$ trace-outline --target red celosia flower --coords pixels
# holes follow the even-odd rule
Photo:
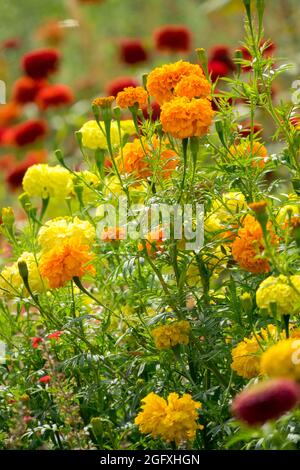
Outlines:
[[[70,87],[66,85],[62,84],[57,84],[55,85],[49,85],[41,89],[36,98],[37,103],[41,109],[46,109],[50,107],[55,107],[64,106],[70,104],[74,101],[74,96],[72,91]]]
[[[22,61],[22,67],[25,73],[32,78],[37,79],[42,79],[53,73],[57,70],[59,63],[60,55],[59,51],[53,48],[39,49],[28,53],[23,56]]]
[[[142,43],[139,39],[125,39],[120,42],[120,58],[123,63],[131,65],[147,61],[148,57],[147,52]]]
[[[29,77],[25,76],[20,78],[16,81],[14,85],[12,94],[14,101],[20,104],[25,104],[34,101],[37,95],[40,90],[45,84],[45,82],[41,80],[34,80]]]
[[[28,120],[9,129],[5,133],[3,137],[5,143],[9,145],[15,145],[21,147],[32,143],[44,137],[47,133],[48,129],[47,124],[45,121],[37,119],[31,119],[33,120]]]
[[[48,384],[50,382],[51,378],[49,375],[46,375],[42,377],[37,381],[40,383]]]
[[[222,61],[216,60],[209,60],[208,63],[208,70],[211,76],[212,83],[213,82],[214,82],[220,77],[228,76],[230,72],[230,69],[226,63]]]
[[[48,339],[53,339],[58,340],[60,337],[64,332],[62,331],[57,331],[48,335]]]
[[[234,71],[235,69],[235,65],[232,59],[231,54],[230,48],[227,46],[222,45],[218,45],[213,47],[210,51],[209,58],[210,60],[214,60],[222,62],[226,64],[230,70]]]
[[[154,33],[154,38],[155,46],[158,50],[174,52],[189,52],[191,45],[191,33],[189,29],[183,25],[167,25],[157,29]]]
[[[47,152],[43,150],[37,150],[35,151],[31,151],[27,153],[24,160],[20,162],[14,164],[9,170],[6,175],[5,180],[8,185],[10,189],[15,190],[21,187],[24,175],[29,167],[35,164],[42,163],[46,161]]]
[[[151,121],[156,121],[159,119],[161,111],[161,107],[160,106],[157,102],[152,102],[151,105],[152,110],[151,117]],[[149,113],[148,112],[148,107],[146,106],[145,105],[142,109],[143,115],[145,119],[149,119],[150,117]]]
[[[108,96],[114,96],[116,97],[118,93],[124,90],[124,88],[130,87],[134,87],[138,86],[138,82],[134,79],[130,77],[118,77],[107,84],[106,90]]]
[[[38,349],[39,343],[43,341],[41,337],[33,337],[31,341],[31,343],[32,347],[36,349],[37,347]]]
[[[250,426],[262,425],[269,420],[277,419],[282,415],[290,410],[297,405],[300,397],[300,386],[295,382],[288,379],[278,379],[258,384],[243,391],[234,398],[232,408],[233,413],[239,420],[243,421]]]
[[[248,120],[248,122],[241,123],[239,127],[239,134],[243,137],[248,137],[251,133],[251,124]],[[259,123],[255,122],[253,126],[253,133],[255,134],[259,134],[262,132],[263,128],[263,126]]]

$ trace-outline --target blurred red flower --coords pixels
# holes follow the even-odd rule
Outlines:
[[[139,39],[123,39],[120,43],[120,59],[123,63],[131,65],[147,61],[148,57],[148,54],[142,43]]]
[[[37,381],[40,383],[48,384],[51,380],[51,377],[48,375],[46,375],[42,377]]]
[[[156,102],[152,102],[151,105],[152,112],[151,113],[151,121],[156,121],[159,119],[161,111],[160,105]],[[143,115],[145,119],[149,119],[150,117],[147,106],[144,106],[142,109]]]
[[[269,420],[276,419],[294,407],[298,403],[300,395],[300,387],[296,382],[286,379],[277,379],[255,385],[246,389],[234,398],[232,408],[233,413],[239,420],[243,421],[250,426],[262,425]]]
[[[153,35],[156,49],[163,51],[176,52],[190,52],[191,47],[192,36],[190,30],[186,26],[182,25],[166,25],[159,28],[155,31]]]
[[[210,51],[209,56],[209,60],[214,60],[220,62],[222,62],[227,65],[228,68],[232,71],[234,71],[236,67],[232,59],[232,56],[231,51],[229,47],[225,45],[215,45]]]
[[[54,332],[48,335],[48,339],[53,339],[58,340],[60,337],[64,332],[62,331],[57,331],[55,332]]]
[[[47,123],[43,120],[37,119],[31,119],[17,125],[8,129],[3,136],[3,140],[5,144],[10,145],[14,145],[20,147],[33,143],[40,139],[45,137],[48,131]]]
[[[62,84],[56,84],[54,85],[49,85],[41,89],[36,97],[36,101],[38,105],[41,109],[47,109],[50,107],[54,107],[65,106],[71,104],[74,100],[74,95],[72,90],[69,86]]]
[[[5,180],[7,184],[11,190],[15,190],[21,187],[23,178],[28,168],[35,164],[42,163],[46,161],[47,152],[44,150],[34,150],[27,153],[24,160],[20,162],[15,163],[8,171],[6,175]]]
[[[47,77],[51,74],[57,71],[59,63],[60,58],[60,54],[58,50],[53,48],[43,48],[28,53],[23,56],[22,61],[22,67],[25,73],[32,78],[37,79],[42,79]]]
[[[119,77],[115,79],[108,83],[106,87],[106,91],[108,96],[114,96],[116,97],[118,93],[124,90],[124,88],[130,87],[134,87],[138,86],[138,82],[133,78],[124,76],[125,77]]]
[[[263,56],[266,57],[272,57],[274,53],[276,50],[276,46],[274,42],[268,42],[264,40],[262,40],[260,44],[260,48],[264,47]],[[247,47],[243,46],[239,49],[241,52],[244,60],[251,61],[252,61],[252,57],[251,54],[247,48]],[[248,65],[244,65],[243,67],[242,65],[242,70],[246,72],[247,71],[251,70],[251,65],[247,66]]]
[[[7,49],[18,49],[21,45],[21,39],[17,37],[11,37],[13,38],[9,38],[3,41],[2,42],[0,48]]]
[[[211,76],[212,83],[213,82],[214,82],[220,77],[224,77],[229,75],[231,70],[225,62],[213,59],[208,61],[208,70]]]
[[[15,83],[13,87],[12,95],[14,102],[21,104],[25,104],[30,102],[34,102],[37,95],[41,88],[45,85],[45,81],[41,80],[34,80],[29,77],[25,76],[18,79]]]
[[[241,123],[239,126],[239,134],[243,137],[248,137],[251,133],[251,122],[247,121],[248,122]],[[263,129],[263,127],[260,123],[254,122],[253,128],[253,132],[254,134],[261,133]]]
[[[33,337],[31,341],[31,343],[32,347],[36,349],[37,347],[38,349],[39,344],[43,341],[41,337]]]

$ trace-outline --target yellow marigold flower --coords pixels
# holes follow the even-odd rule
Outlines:
[[[116,100],[117,105],[121,108],[125,108],[134,106],[137,102],[140,108],[147,105],[148,99],[148,94],[146,90],[142,87],[138,86],[139,87],[128,87],[126,88],[122,91],[118,93]]]
[[[279,277],[271,276],[262,281],[256,293],[256,301],[259,308],[264,309],[268,309],[271,313],[271,304],[275,304],[278,315],[290,315],[296,313],[300,308],[300,275],[295,275],[288,277],[281,275],[277,276]]]
[[[300,341],[297,339],[291,338],[289,339],[285,339],[272,346],[263,353],[261,360],[261,368],[260,366],[261,373],[267,375],[272,378],[288,378],[298,380],[300,379]]]
[[[89,221],[81,220],[77,216],[72,219],[71,217],[61,218],[57,218],[47,221],[40,229],[38,235],[38,242],[41,247],[43,252],[49,251],[56,247],[58,248],[67,240],[73,239],[77,241],[78,245],[88,245],[90,248],[95,241],[96,233],[95,229]]]
[[[197,410],[202,406],[200,402],[195,402],[189,394],[185,394],[181,397],[176,393],[170,393],[167,401],[152,392],[146,396],[143,400],[142,410],[135,419],[135,423],[143,434],[150,434],[155,438],[159,437],[168,442],[174,442],[178,445],[181,443],[195,439],[197,429],[202,429],[203,427],[196,423],[198,416]]]
[[[247,205],[244,195],[242,193],[234,192],[223,193],[222,199],[215,199],[212,204],[212,208],[210,212],[205,220],[205,230],[209,232],[213,232],[223,230],[231,219],[232,219],[237,215],[243,210],[246,209]]]
[[[105,179],[104,192],[105,197],[110,198],[117,198],[120,196],[127,196],[123,190],[118,177],[114,175]],[[147,182],[143,182],[138,184],[132,184],[128,186],[128,192],[129,190],[131,200],[135,202],[143,202],[146,196],[148,189]],[[99,205],[96,212],[98,216],[103,217],[104,215],[103,211]]]
[[[181,60],[175,63],[163,65],[163,66],[155,68],[147,77],[147,89],[150,95],[153,96],[160,105],[174,98],[174,91],[176,86],[184,77],[197,76],[204,79],[204,75],[199,65],[189,63]]]
[[[230,150],[229,157],[235,156],[238,158],[242,158],[251,159],[251,163],[253,167],[259,167],[263,168],[268,156],[268,152],[265,146],[259,142],[254,142],[251,144],[247,139],[236,146],[232,145],[229,150]]]
[[[28,271],[28,279],[29,285],[31,289],[34,293],[39,293],[44,291],[44,284],[40,274],[36,259],[34,253],[25,252],[18,258],[19,259],[10,266],[5,267],[2,271],[0,275],[0,296],[6,296],[10,297],[19,295],[28,296],[29,294],[23,285],[23,281],[19,273],[18,263],[22,261],[26,262],[27,267]]]
[[[26,172],[23,179],[23,188],[25,192],[27,192],[29,196],[35,196],[43,198],[47,198],[47,197],[60,199],[64,199],[70,196],[73,192],[73,182],[71,173],[66,169],[58,165],[52,167],[47,164],[37,164],[31,166]]]
[[[287,224],[290,216],[291,217],[300,216],[300,199],[295,195],[293,194],[289,196],[289,202],[291,203],[283,205],[280,209],[276,217],[276,220],[280,225]]]
[[[201,136],[207,133],[211,124],[214,113],[211,103],[208,99],[189,99],[185,97],[178,97],[162,105],[160,118],[162,125],[164,131],[171,134],[173,137],[181,139],[196,136]]]
[[[261,256],[265,248],[263,240],[263,235],[261,226],[257,220],[253,216],[248,214],[244,219],[242,223],[242,227],[238,230],[237,236],[233,242],[232,247],[232,254],[234,259],[242,269],[256,274],[269,272],[270,268],[269,261]],[[275,245],[278,243],[278,239],[272,230],[271,222],[268,221],[267,228],[271,236],[271,243]]]
[[[101,129],[95,120],[90,120],[83,125],[79,131],[82,136],[82,142],[83,146],[92,150],[96,150],[98,148],[107,149],[107,142],[105,134],[105,129],[104,122],[100,120]],[[121,139],[126,135],[134,135],[136,132],[134,124],[132,120],[126,120],[120,121],[121,133]],[[118,125],[116,121],[111,121],[111,129],[110,133],[112,146],[116,147],[120,146],[120,141],[119,136]]]
[[[91,262],[94,258],[93,254],[91,253],[88,245],[79,245],[76,238],[72,238],[67,240],[60,246],[52,249],[44,254],[43,255],[40,262],[40,272],[42,277],[47,279],[50,288],[58,288],[63,286],[74,277],[82,277],[85,273],[96,274]]]
[[[206,98],[211,92],[211,85],[204,76],[197,75],[192,73],[191,75],[183,77],[174,88],[174,92],[176,96],[181,97],[186,97],[190,99],[195,98]]]
[[[187,345],[189,342],[190,325],[188,321],[181,320],[183,321],[176,321],[169,324],[164,325],[157,327],[152,330],[152,335],[154,339],[155,344],[158,349],[168,349],[173,347],[179,344],[183,344]]]
[[[178,155],[172,150],[163,145],[161,149],[157,138],[152,138],[152,145],[148,144],[144,138],[142,146],[140,139],[136,139],[132,142],[128,142],[124,147],[122,153],[117,159],[120,172],[123,173],[133,174],[141,179],[149,177],[154,173],[158,174],[161,178],[168,178],[177,166],[179,161]]]
[[[267,329],[262,328],[256,335],[252,334],[249,338],[244,338],[231,352],[233,360],[230,367],[240,376],[249,379],[253,378],[259,375],[261,358],[263,351],[263,347],[271,341],[277,341],[281,335],[274,325],[268,325]]]

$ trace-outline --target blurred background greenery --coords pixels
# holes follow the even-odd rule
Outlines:
[[[6,51],[2,50],[0,54],[0,77],[6,81],[9,89],[11,84],[20,73],[19,60],[22,54],[34,48],[45,46],[44,42],[38,35],[38,30],[50,20],[63,21],[65,36],[60,46],[64,59],[59,78],[63,82],[73,85],[79,90],[101,90],[112,77],[123,75],[141,76],[144,71],[148,71],[152,66],[170,60],[163,54],[158,55],[154,51],[152,35],[157,27],[167,24],[183,24],[193,32],[193,47],[203,47],[207,49],[217,44],[229,45],[233,50],[238,47],[243,36],[243,21],[244,9],[242,0],[104,0],[100,3],[90,4],[82,3],[78,0],[0,0],[0,43],[7,39],[20,38],[20,45],[18,49]],[[299,10],[299,0],[267,0],[265,20],[265,36],[272,39],[278,46],[277,55],[295,63],[298,68],[300,62],[297,17]],[[124,37],[140,38],[150,54],[150,61],[141,66],[129,67],[120,63],[118,53],[118,41]],[[184,58],[195,59],[195,55],[176,54],[176,58]]]

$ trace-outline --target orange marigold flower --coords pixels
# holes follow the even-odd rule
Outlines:
[[[80,245],[76,239],[68,239],[60,248],[56,247],[43,255],[40,262],[40,273],[42,277],[47,279],[50,288],[58,288],[63,286],[74,277],[81,277],[87,272],[94,274],[95,272],[94,267],[90,265],[94,257],[92,253],[89,252],[90,248],[86,245]]]
[[[132,142],[126,144],[123,149],[122,156],[118,157],[119,169],[121,173],[132,173],[137,177],[142,178],[146,178],[155,173],[164,178],[168,178],[179,163],[179,159],[177,154],[173,150],[169,149],[164,146],[160,149],[158,138],[153,138],[152,145],[149,144],[143,139],[143,146],[139,139],[136,139]]]
[[[267,201],[262,200],[260,201],[249,203],[250,210],[251,208],[256,214],[260,214],[264,213],[267,206]]]
[[[4,126],[9,124],[20,116],[21,112],[21,109],[17,103],[13,102],[8,103],[0,106],[0,126]]]
[[[121,108],[133,107],[137,102],[140,108],[147,105],[148,95],[146,91],[143,87],[137,86],[139,87],[128,87],[126,88],[122,91],[118,93],[116,100],[117,104]]]
[[[252,167],[259,167],[263,168],[265,166],[265,162],[268,156],[268,153],[266,147],[258,141],[253,142],[252,146],[247,139],[236,146],[232,145],[230,148],[230,156],[235,156],[238,158],[246,158],[246,159],[250,158],[252,162]]]
[[[174,92],[176,96],[191,98],[197,97],[198,98],[206,98],[211,92],[211,86],[207,79],[203,76],[195,75],[197,74],[193,74],[188,76],[183,77],[175,87]]]
[[[145,243],[140,242],[138,245],[138,251],[142,251],[146,249],[149,256],[153,257],[156,253],[163,252],[163,246],[165,238],[165,233],[163,229],[164,228],[158,227],[152,231],[147,234],[146,238]]]
[[[184,77],[197,76],[203,79],[204,75],[203,72],[199,65],[190,63],[185,61],[177,61],[179,62],[164,65],[164,66],[155,68],[149,75],[147,79],[147,89],[150,95],[153,96],[160,105],[174,98],[174,90],[176,86]]]
[[[238,233],[232,245],[232,253],[234,260],[238,263],[240,267],[248,271],[256,274],[261,273],[266,273],[270,271],[269,261],[262,257],[265,248],[263,240],[263,235],[261,226],[257,220],[251,215],[247,215],[243,221],[242,226],[238,231]],[[268,221],[267,228],[271,238],[271,243],[274,245],[278,243],[278,239],[272,230],[271,223]]]
[[[107,97],[98,97],[93,100],[92,104],[99,107],[103,108],[107,107],[110,108],[115,99],[115,97],[113,96],[109,96]]]
[[[212,109],[211,102],[207,99],[196,99],[194,98],[190,100],[185,97],[178,97],[169,102],[163,103],[160,117],[162,125],[164,131],[170,133],[173,137],[181,139],[196,136],[201,136],[207,133],[211,124],[214,113]]]

